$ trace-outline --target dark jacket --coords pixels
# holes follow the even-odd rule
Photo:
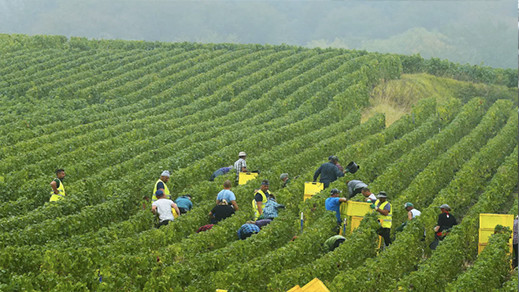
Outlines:
[[[340,171],[336,165],[330,162],[328,162],[323,164],[315,171],[314,175],[313,180],[316,181],[320,174],[320,182],[324,183],[326,188],[331,182],[335,181],[339,177],[343,177],[344,173]]]

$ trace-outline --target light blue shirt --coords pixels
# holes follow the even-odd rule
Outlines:
[[[236,201],[236,199],[235,195],[232,191],[224,189],[223,190],[219,192],[216,199],[220,201],[224,199],[229,203],[232,201]]]

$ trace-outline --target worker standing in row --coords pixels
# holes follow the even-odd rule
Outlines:
[[[336,178],[343,177],[344,175],[344,171],[340,171],[336,164],[338,160],[337,156],[332,156],[330,157],[329,158],[329,162],[322,164],[315,172],[313,177],[313,181],[316,182],[318,177],[320,176],[320,182],[324,184],[325,189],[330,186],[328,185],[331,183],[338,179]]]
[[[441,212],[438,216],[437,224],[434,228],[435,233],[435,237],[434,241],[430,245],[431,250],[435,250],[440,241],[442,241],[448,234],[453,226],[457,225],[457,222],[454,216],[450,213],[451,209],[448,204],[443,204],[439,207]]]
[[[64,186],[62,181],[65,177],[65,170],[63,169],[57,169],[56,172],[56,177],[50,184],[50,185],[52,189],[51,193],[50,202],[57,201],[65,198],[66,195]]]
[[[379,213],[377,215],[380,227],[377,232],[384,240],[385,245],[388,246],[391,244],[390,234],[392,223],[392,207],[387,200],[387,195],[384,191],[380,191],[377,196],[378,200],[370,207],[376,210],[375,211]]]
[[[170,192],[166,184],[169,181],[170,177],[170,173],[168,170],[164,170],[161,174],[160,178],[159,178],[155,184],[153,192],[152,199],[153,202],[157,200],[157,198],[155,194],[158,190],[163,190],[164,194],[167,199],[170,199]]]
[[[236,181],[240,180],[239,179],[239,173],[242,172],[247,172],[246,157],[246,153],[242,151],[240,152],[239,153],[239,159],[234,163],[234,167],[233,167],[236,171]]]
[[[261,186],[259,190],[257,190],[252,201],[252,205],[255,212],[254,219],[255,220],[256,220],[262,215],[264,207],[265,207],[265,203],[267,203],[268,198],[271,194],[268,192],[269,186],[269,181],[267,180],[263,180],[261,184]]]
[[[341,224],[342,222],[340,211],[340,204],[344,202],[347,202],[347,198],[341,197],[338,196],[343,192],[335,188],[333,188],[330,193],[330,197],[325,200],[325,206],[326,210],[336,212],[337,223],[336,232],[339,233]]]

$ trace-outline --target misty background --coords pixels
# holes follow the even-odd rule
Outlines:
[[[100,39],[118,39],[175,42],[286,44],[310,47],[331,47],[406,54],[419,54],[424,58],[437,57],[455,62],[506,68],[517,68],[518,38],[518,0],[474,1],[269,1],[228,1],[218,0],[208,1],[121,0],[0,0],[0,33],[46,34],[84,37]]]

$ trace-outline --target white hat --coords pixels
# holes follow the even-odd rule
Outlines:
[[[170,177],[170,172],[168,170],[164,170],[161,174],[161,176]]]
[[[237,156],[241,157],[246,156],[246,153],[242,151],[238,153],[240,154]]]

